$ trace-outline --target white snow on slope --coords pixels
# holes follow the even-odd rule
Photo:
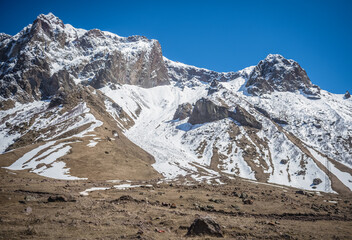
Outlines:
[[[68,154],[71,148],[70,144],[75,142],[66,142],[55,145],[56,141],[51,141],[32,150],[28,152],[11,165],[5,169],[14,170],[21,170],[30,169],[30,171],[35,173],[39,175],[57,179],[68,180],[78,180],[83,178],[74,177],[69,175],[69,169],[66,168],[66,164],[61,161],[55,161],[58,159]],[[37,154],[45,149],[43,153],[36,157]],[[42,166],[38,168],[39,165],[43,165]]]
[[[352,191],[352,178],[351,174],[342,171],[336,168],[335,165],[326,158],[321,155],[313,149],[312,148],[308,148],[312,155],[320,162],[325,166],[327,162],[328,162],[331,173],[335,175],[342,183]]]
[[[84,125],[89,124],[89,126],[84,130],[65,139],[75,138],[82,138],[91,136],[87,134],[95,130],[95,128],[100,127],[103,123],[95,118],[85,103],[81,103],[69,112],[62,115],[54,114],[50,117],[45,118],[41,118],[41,115],[45,115],[48,103],[40,101],[32,104],[22,105],[7,111],[1,111],[0,114],[10,119],[13,124],[22,123],[27,116],[27,118],[35,114],[39,114],[32,126],[30,126],[29,130],[41,130],[51,126],[56,126],[56,130],[53,136],[49,137],[53,133],[50,129],[47,134],[45,133],[40,136],[45,140],[49,140],[58,137],[71,130],[76,129]],[[64,142],[56,144],[58,141],[48,141],[48,142],[26,153],[18,159],[10,166],[5,168],[12,170],[22,170],[27,169],[39,175],[57,179],[68,180],[73,180],[86,179],[72,176],[69,175],[69,170],[64,162],[56,160],[70,153],[71,145],[77,141],[69,142]],[[5,131],[1,131],[5,139],[11,139],[12,135],[20,138],[21,134],[11,134]],[[90,140],[89,147],[95,146],[98,142]],[[48,112],[57,110],[55,107],[53,110],[49,110]],[[11,142],[7,140],[6,143],[8,144]],[[8,146],[4,144],[3,146]]]
[[[104,187],[93,187],[88,189],[87,189],[84,191],[80,192],[80,195],[84,196],[88,196],[89,194],[89,192],[96,191],[108,190],[110,188]]]
[[[167,86],[162,86],[146,89],[137,86],[123,85],[114,90],[107,87],[99,89],[105,94],[111,98],[127,112],[133,116],[138,106],[142,107],[139,117],[135,121],[135,125],[127,131],[125,133],[128,138],[155,157],[156,163],[152,166],[167,178],[173,179],[180,175],[185,175],[191,172],[196,172],[196,168],[189,163],[196,162],[201,163],[195,155],[181,143],[181,139],[184,132],[181,130],[169,129],[169,126],[174,124],[172,120],[175,110],[179,104],[187,102],[193,103],[199,98],[207,95],[206,85],[202,85],[197,88],[191,88],[185,87],[183,91],[179,88],[175,87],[171,85]]]
[[[169,86],[163,86],[147,89],[129,85],[118,86],[115,91],[106,86],[101,90],[127,112],[135,121],[135,125],[124,133],[128,138],[155,157],[156,163],[152,166],[168,179],[173,179],[180,175],[187,175],[198,181],[210,181],[205,178],[219,177],[219,173],[208,171],[213,152],[213,147],[217,148],[219,153],[228,157],[222,159],[218,165],[220,172],[255,180],[254,172],[243,158],[243,149],[234,142],[230,144],[233,151],[229,152],[229,146],[230,138],[227,132],[231,119],[225,119],[215,122],[191,126],[186,119],[181,121],[171,120],[179,104],[188,102],[192,104],[202,97],[206,97],[215,103],[220,105],[224,102],[231,107],[238,104],[249,112],[263,124],[263,129],[256,133],[258,137],[268,142],[267,147],[256,144],[248,137],[244,128],[238,126],[241,132],[237,139],[243,138],[250,142],[265,163],[263,166],[259,159],[251,159],[255,164],[269,174],[268,182],[317,191],[333,191],[324,189],[331,182],[313,185],[313,179],[319,178],[325,181],[326,175],[318,166],[281,132],[277,128],[275,124],[255,110],[252,106],[257,106],[266,110],[271,116],[292,123],[281,127],[296,134],[306,127],[304,121],[311,121],[318,111],[333,112],[327,118],[338,112],[346,119],[350,118],[349,109],[343,106],[331,105],[335,98],[332,94],[330,98],[323,91],[321,100],[312,100],[307,98],[299,93],[281,93],[277,92],[259,97],[249,96],[245,90],[246,77],[252,71],[253,67],[242,70],[242,76],[232,81],[221,82],[221,90],[207,97],[207,84],[194,79],[180,88],[175,81]],[[303,140],[310,141],[318,139],[309,125],[308,132],[303,134]],[[199,154],[196,150],[203,140],[207,143],[203,153]],[[295,118],[302,121],[303,125],[294,125],[298,122],[290,122]],[[338,129],[344,125],[338,121],[334,127]],[[200,175],[198,167],[202,166],[205,170]],[[287,164],[280,163],[282,159],[287,159]],[[183,64],[176,63],[179,68]],[[326,132],[332,129],[322,129]],[[310,110],[303,110],[308,106]],[[318,103],[325,100],[324,104]],[[294,130],[289,128],[295,126]],[[188,68],[193,66],[184,66]]]

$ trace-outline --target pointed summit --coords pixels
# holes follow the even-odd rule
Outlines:
[[[65,27],[61,19],[60,19],[53,14],[51,13],[47,13],[49,14],[42,14],[38,15],[32,26],[31,31],[34,34],[39,34],[43,33],[50,38],[59,33],[62,32]]]
[[[259,95],[276,91],[283,92],[289,91],[290,92],[301,91],[306,94],[310,96],[314,95],[315,97],[319,92],[319,88],[312,84],[305,70],[295,61],[291,59],[285,59],[282,55],[276,54],[270,54],[263,60],[261,60],[251,73],[249,77],[248,81],[246,85],[248,92],[253,95]]]
[[[48,14],[42,14],[38,15],[34,23],[41,21],[53,26],[56,25],[61,26],[63,28],[65,27],[61,19],[60,19],[53,14],[54,13],[49,12]]]

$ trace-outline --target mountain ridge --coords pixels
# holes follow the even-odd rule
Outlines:
[[[141,36],[123,37],[96,29],[89,30],[77,29],[63,22],[52,14],[38,16],[36,20],[14,36],[0,34],[0,117],[0,131],[3,142],[0,149],[5,154],[10,150],[15,152],[34,143],[43,145],[44,149],[36,153],[36,148],[28,152],[28,159],[13,158],[14,164],[7,168],[15,170],[26,169],[39,175],[50,176],[49,172],[58,171],[63,179],[73,173],[80,178],[107,178],[127,176],[153,178],[153,173],[156,178],[189,182],[204,182],[221,185],[221,177],[239,177],[313,190],[342,193],[352,191],[352,142],[352,103],[351,99],[322,90],[311,82],[305,70],[296,62],[277,54],[270,54],[256,65],[236,72],[221,73],[172,61],[163,56],[159,42]],[[102,155],[93,158],[83,154],[81,149],[91,152],[98,150]],[[105,168],[112,168],[108,175],[104,174]],[[38,158],[45,164],[34,164]],[[79,169],[87,165],[84,171]],[[127,153],[125,149],[132,149]]]

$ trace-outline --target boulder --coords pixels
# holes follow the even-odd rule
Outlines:
[[[201,217],[194,220],[194,221],[189,228],[187,233],[186,236],[204,236],[206,235],[216,237],[223,237],[223,233],[221,229],[219,224],[214,221],[214,220],[208,217]]]
[[[320,178],[317,178],[313,179],[313,185],[318,185],[323,182],[322,181]]]
[[[345,96],[344,94],[344,99],[349,99],[351,96],[349,92],[350,91],[346,91]]]
[[[287,164],[288,162],[288,160],[286,159],[282,159],[280,162],[280,164]]]

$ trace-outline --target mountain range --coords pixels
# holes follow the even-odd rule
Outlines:
[[[350,94],[334,94],[324,90],[313,84],[304,69],[295,61],[276,54],[270,54],[256,65],[236,72],[217,72],[180,63],[166,58],[158,41],[141,36],[121,37],[115,34],[97,29],[89,30],[80,29],[64,23],[57,17],[50,13],[39,15],[34,22],[15,35],[0,34],[0,160],[9,162],[8,170],[24,170],[55,179],[73,180],[86,179],[111,180],[154,180],[158,182],[178,181],[183,184],[202,182],[213,184],[224,184],[227,178],[239,178],[270,184],[277,184],[310,190],[341,193],[352,191],[352,102]]]

